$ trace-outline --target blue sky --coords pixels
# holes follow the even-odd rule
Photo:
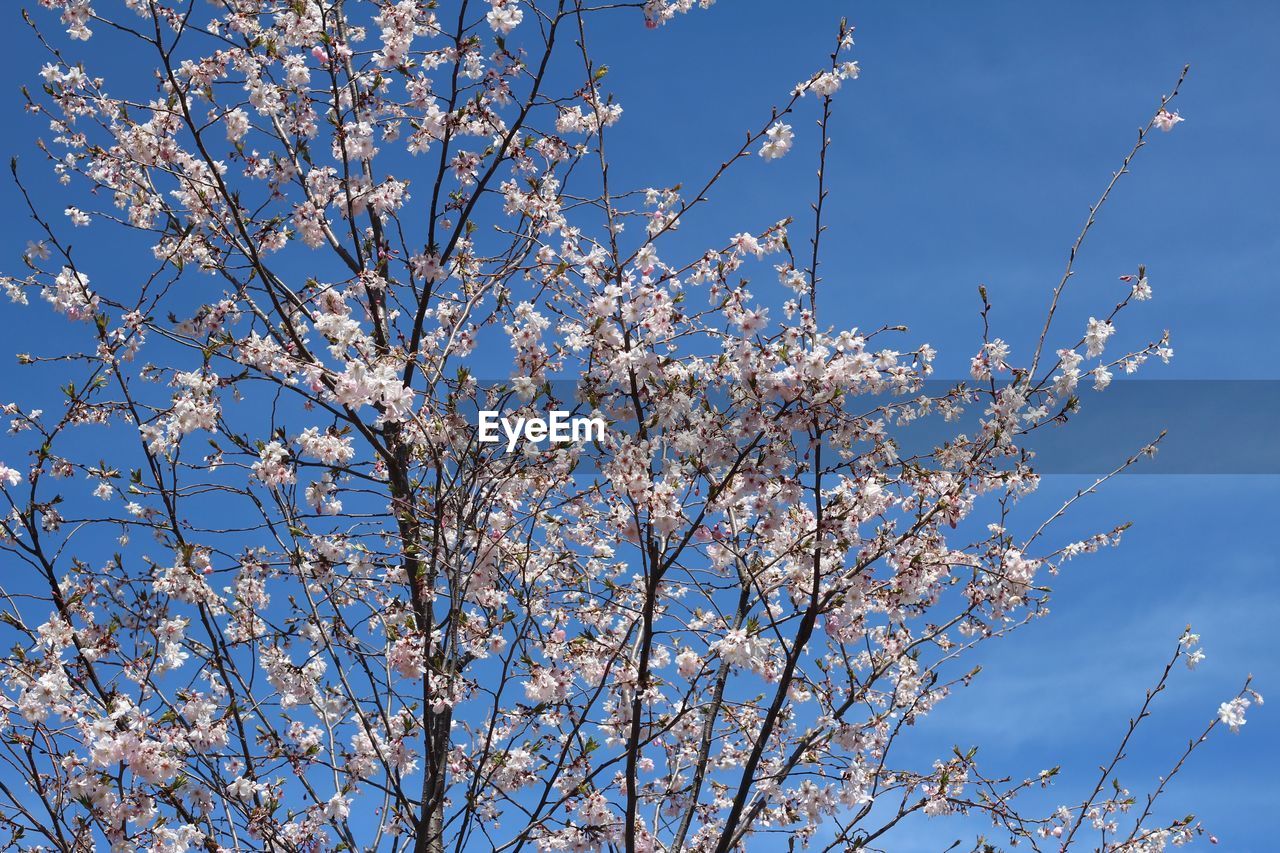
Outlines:
[[[1081,257],[1062,315],[1069,328],[1120,298],[1119,276],[1146,262],[1156,298],[1122,320],[1121,333],[1141,340],[1170,327],[1177,358],[1148,377],[1279,379],[1273,349],[1280,303],[1274,270],[1280,267],[1280,113],[1275,107],[1280,75],[1280,4],[1261,2],[989,3],[722,3],[650,33],[622,14],[591,34],[626,114],[611,139],[616,181],[627,186],[696,182],[824,59],[841,14],[855,24],[863,78],[841,92],[830,132],[834,142],[824,274],[824,322],[866,328],[907,322],[911,341],[929,341],[942,352],[940,375],[962,375],[980,334],[976,287],[989,287],[997,332],[1025,351],[1087,210],[1184,63],[1193,65],[1177,107],[1187,120],[1172,133],[1155,135],[1100,216]],[[975,685],[942,705],[920,730],[920,757],[980,742],[989,768],[1020,776],[1061,760],[1073,767],[1054,799],[1074,800],[1095,765],[1106,759],[1186,622],[1202,634],[1209,657],[1196,673],[1180,672],[1137,744],[1121,780],[1142,791],[1250,671],[1265,695],[1280,679],[1272,633],[1280,592],[1273,536],[1280,481],[1276,476],[1130,476],[1111,483],[1067,523],[1084,535],[1126,519],[1135,523],[1121,548],[1077,561],[1059,579],[1054,615],[985,652],[986,671]],[[1274,849],[1265,815],[1277,792],[1270,757],[1280,748],[1280,732],[1269,706],[1256,710],[1240,736],[1220,733],[1167,795],[1173,814],[1196,810],[1230,852]],[[807,217],[817,140],[809,110],[792,121],[798,136],[792,155],[772,164],[753,158],[706,208],[688,221],[679,238],[691,251],[789,215]],[[48,130],[20,112],[19,84],[33,84],[42,58],[11,5],[0,12],[5,74],[0,103],[8,129],[0,153],[21,155],[41,192],[48,189],[32,139]],[[46,311],[4,311],[0,315],[4,350],[36,349],[54,326]],[[0,184],[0,252],[12,270],[31,231],[9,181]],[[921,822],[892,850],[939,850],[963,833],[957,823]],[[1079,478],[1049,477],[1039,507],[1081,487]],[[6,400],[29,383],[5,367]],[[1178,425],[1164,411],[1150,432]]]
[[[1104,209],[1077,265],[1064,320],[1074,324],[1118,298],[1116,276],[1146,262],[1156,298],[1124,320],[1139,336],[1170,327],[1177,358],[1148,377],[1275,379],[1274,324],[1280,313],[1274,271],[1279,261],[1280,113],[1273,111],[1280,59],[1270,40],[1280,22],[1280,5],[1261,3],[1002,3],[791,4],[784,15],[759,4],[724,5],[665,28],[647,63],[615,64],[610,76],[627,111],[635,172],[688,180],[700,163],[737,143],[737,134],[816,64],[841,13],[855,23],[863,78],[842,92],[830,133],[835,142],[826,269],[826,321],[868,327],[901,322],[942,350],[942,375],[962,373],[978,332],[976,285],[985,283],[996,306],[993,323],[1015,345],[1038,333],[1043,307],[1087,212],[1145,120],[1187,62],[1193,66],[1177,107],[1187,120],[1172,133],[1156,135]],[[1135,522],[1122,547],[1078,561],[1060,576],[1053,614],[1009,641],[989,646],[982,678],[941,706],[921,729],[921,755],[980,742],[988,769],[1018,776],[1061,761],[1069,771],[1051,798],[1067,801],[1097,776],[1186,622],[1202,633],[1209,657],[1195,673],[1179,672],[1119,776],[1135,792],[1153,785],[1191,735],[1250,671],[1264,695],[1280,674],[1271,633],[1280,598],[1272,536],[1280,481],[1274,476],[1134,476],[1113,481],[1069,522],[1081,534],[1118,520]],[[1272,763],[1280,738],[1267,706],[1236,736],[1221,732],[1166,797],[1171,814],[1196,810],[1228,851],[1274,850],[1266,813],[1277,792]],[[755,165],[720,201],[719,214],[744,224],[807,211],[817,135],[798,119],[796,149],[783,162]],[[920,822],[890,850],[939,850],[965,835],[955,823]],[[1040,497],[1046,505],[1083,485],[1077,477],[1048,477]],[[1150,431],[1179,426],[1166,410]]]

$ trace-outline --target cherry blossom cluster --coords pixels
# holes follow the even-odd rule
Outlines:
[[[828,118],[859,73],[851,27],[841,21],[833,49],[706,172],[678,186],[619,187],[611,183],[607,139],[629,131],[591,42],[600,15],[654,29],[710,2],[655,0],[641,4],[296,0],[187,4],[45,0],[37,31],[50,56],[27,108],[51,134],[40,145],[69,201],[54,218],[28,193],[34,238],[4,287],[15,311],[46,312],[65,335],[20,362],[57,380],[34,402],[4,401],[10,433],[0,457],[0,545],[19,580],[3,586],[2,755],[26,785],[0,785],[0,834],[31,849],[514,850],[731,851],[832,835],[854,850],[910,818],[982,813],[1014,843],[1095,834],[1115,850],[1161,850],[1204,831],[1194,820],[1161,821],[1117,787],[1034,816],[1017,797],[1053,782],[1052,771],[1012,782],[960,749],[919,765],[902,756],[898,738],[976,675],[973,650],[1047,614],[1052,580],[1071,559],[1118,544],[1124,525],[1070,542],[1055,524],[1079,496],[1048,518],[1032,518],[1019,501],[1041,485],[1027,437],[1062,424],[1113,380],[1173,355],[1168,334],[1135,338],[1127,310],[1153,297],[1145,266],[1087,320],[1057,317],[1069,266],[1032,348],[984,333],[966,381],[928,386],[940,354],[902,329],[835,327],[822,314],[825,168],[819,165],[815,207],[762,221],[706,222],[707,200],[744,168],[775,169],[819,115],[815,149],[826,163]],[[604,419],[611,429],[592,441],[506,452],[476,439],[475,411],[531,416],[551,409]],[[142,72],[110,81],[74,43],[91,38]],[[1262,698],[1247,688],[1221,705],[1211,725],[1238,730]],[[925,424],[944,424],[949,438],[917,453],[906,440]],[[115,247],[106,259],[74,245],[85,228]],[[1178,124],[1167,95],[1141,135]],[[1205,657],[1188,632],[1174,657],[1192,667]],[[1151,448],[1117,448],[1117,472],[1137,463]]]

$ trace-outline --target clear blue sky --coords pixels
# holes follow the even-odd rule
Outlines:
[[[668,27],[650,42],[630,30],[619,35],[650,53],[646,61],[614,64],[610,77],[622,101],[634,175],[650,183],[689,179],[738,140],[739,132],[814,66],[842,13],[855,25],[863,78],[842,92],[830,135],[834,138],[824,320],[867,327],[900,322],[941,349],[944,376],[963,372],[978,332],[976,285],[988,285],[1000,334],[1026,344],[1085,215],[1151,111],[1187,62],[1193,67],[1177,106],[1187,121],[1153,138],[1102,214],[1078,264],[1066,316],[1075,324],[1116,298],[1116,276],[1146,262],[1157,296],[1125,321],[1137,337],[1170,327],[1177,357],[1149,377],[1280,379],[1272,352],[1280,306],[1275,271],[1280,264],[1280,112],[1276,111],[1280,56],[1272,41],[1280,25],[1280,4],[1163,2],[1047,4],[848,3],[722,5]],[[1050,798],[1074,799],[1110,755],[1183,626],[1189,622],[1203,635],[1209,657],[1195,673],[1181,671],[1119,777],[1135,791],[1146,790],[1247,671],[1265,695],[1280,679],[1272,627],[1280,609],[1280,578],[1273,541],[1280,480],[1273,476],[1129,476],[1112,483],[1070,522],[1081,535],[1120,519],[1135,522],[1122,547],[1074,563],[1060,578],[1053,615],[1007,642],[988,647],[987,669],[975,686],[945,702],[922,729],[921,759],[958,745],[982,744],[988,770],[1023,775],[1060,761],[1075,769]],[[1228,851],[1275,850],[1268,814],[1277,792],[1273,763],[1280,735],[1269,707],[1263,707],[1237,737],[1222,732],[1167,795],[1171,814],[1197,810]],[[817,139],[807,120],[796,120],[797,147],[783,162],[754,164],[718,207],[718,230],[735,231],[785,214],[806,215]],[[893,851],[937,851],[964,836],[956,824],[933,820],[890,845]],[[1051,477],[1043,488],[1044,506],[1083,484],[1072,477]]]
[[[697,180],[824,58],[842,13],[855,24],[863,78],[842,91],[830,133],[835,142],[825,273],[825,322],[868,328],[898,322],[942,351],[941,375],[962,374],[980,333],[975,286],[988,285],[1000,335],[1026,345],[1086,212],[1158,101],[1188,61],[1193,66],[1177,107],[1187,120],[1170,135],[1156,135],[1103,213],[1085,248],[1063,317],[1074,324],[1118,298],[1116,276],[1146,262],[1157,296],[1126,320],[1136,339],[1170,327],[1177,358],[1149,376],[1280,379],[1274,354],[1280,260],[1279,4],[1269,2],[987,3],[722,3],[649,33],[630,14],[597,31],[596,52],[612,67],[608,80],[627,111],[611,142],[619,184],[662,185]],[[1209,657],[1196,673],[1181,672],[1135,749],[1122,781],[1142,791],[1248,671],[1264,694],[1280,683],[1273,627],[1280,601],[1274,534],[1280,479],[1273,476],[1127,476],[1085,506],[1069,524],[1084,534],[1126,519],[1135,523],[1122,548],[1075,562],[1060,579],[1054,615],[990,650],[982,679],[938,708],[916,745],[922,760],[957,744],[983,743],[988,768],[1021,776],[1063,759],[1076,767],[1054,798],[1077,799],[1090,768],[1107,758],[1184,623],[1201,632]],[[1229,851],[1273,851],[1271,819],[1280,728],[1269,706],[1256,710],[1241,735],[1220,734],[1167,796],[1173,813],[1197,810]],[[796,120],[797,146],[782,162],[751,162],[680,235],[690,249],[809,210],[816,139],[809,112]],[[48,129],[20,113],[19,84],[33,84],[42,59],[11,3],[1,12],[3,155],[22,154],[34,174],[41,168],[31,140]],[[13,270],[30,231],[9,182],[0,187],[0,250]],[[47,312],[0,312],[4,351],[39,348]],[[921,822],[911,843],[895,842],[894,851],[939,850],[962,835],[958,824]],[[1040,506],[1080,486],[1076,478],[1048,479]]]

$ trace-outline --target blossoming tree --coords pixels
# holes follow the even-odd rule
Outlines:
[[[1170,354],[1167,336],[1120,354],[1106,351],[1117,315],[1151,294],[1144,268],[1082,333],[1052,322],[1073,266],[1052,291],[1038,346],[1018,359],[1000,337],[984,335],[968,381],[926,388],[935,352],[897,329],[834,329],[820,319],[828,121],[843,89],[859,76],[850,28],[841,22],[830,53],[690,188],[615,186],[607,144],[622,115],[590,40],[598,16],[626,16],[655,29],[692,10],[693,1],[349,0],[44,0],[28,22],[49,56],[28,105],[53,131],[40,147],[75,203],[57,217],[14,164],[34,229],[22,273],[3,279],[12,303],[63,315],[60,340],[20,360],[43,373],[49,404],[8,403],[0,545],[4,555],[0,833],[25,849],[732,851],[805,845],[850,850],[887,844],[915,813],[986,815],[996,836],[1035,847],[1157,850],[1203,831],[1194,818],[1158,819],[1163,782],[1143,800],[1112,784],[1125,743],[1092,789],[1041,815],[1019,806],[1018,793],[1050,784],[1055,770],[989,773],[964,749],[914,767],[894,749],[913,723],[974,674],[970,651],[1044,613],[1049,578],[1068,559],[1116,541],[1122,527],[1079,542],[1054,542],[1057,518],[1027,520],[1017,501],[1039,483],[1024,437],[1071,416],[1088,386]],[[796,157],[794,127],[818,121],[812,215],[725,227],[721,242],[690,258],[665,247],[744,159]],[[611,429],[587,443],[506,448],[476,440],[478,409],[529,415],[555,408],[604,419]],[[1106,198],[1154,129],[1173,128],[1176,88],[1160,102],[1075,241],[1071,263]],[[94,262],[75,249],[76,228],[110,233],[119,263]],[[909,453],[901,436],[926,420],[955,426],[945,443]],[[1188,631],[1128,731],[1132,733],[1177,662],[1202,656]],[[1246,685],[1207,725],[1238,728],[1255,696]],[[106,80],[80,42],[110,39],[114,76]]]

